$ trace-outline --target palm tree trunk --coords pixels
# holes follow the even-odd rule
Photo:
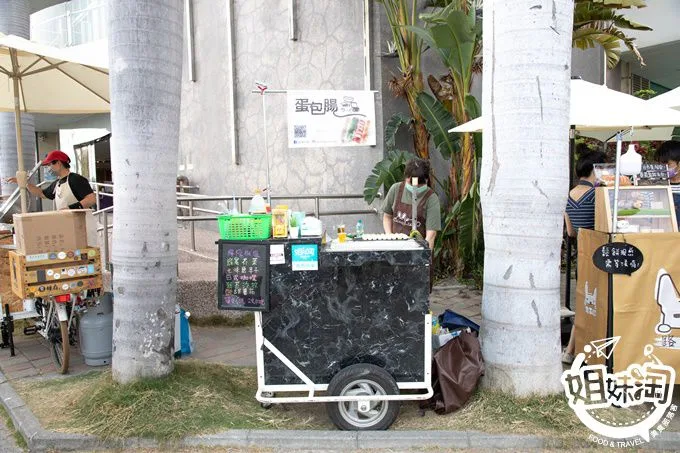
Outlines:
[[[560,359],[560,245],[562,238],[562,218],[568,190],[568,156],[570,59],[573,0],[553,0],[549,2],[484,0],[484,114],[487,119],[484,128],[484,147],[480,188],[484,218],[485,258],[481,342],[486,365],[485,386],[519,395],[556,393],[561,390],[559,378],[562,370]]]
[[[116,382],[127,383],[143,378],[166,376],[173,370],[173,335],[177,272],[176,193],[182,58],[183,0],[114,0],[110,6],[110,33],[109,37],[112,141],[112,170],[115,183],[112,261],[114,267],[113,286],[115,304],[112,372]]]

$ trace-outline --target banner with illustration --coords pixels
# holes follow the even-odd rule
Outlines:
[[[644,259],[641,268],[630,275],[613,275],[613,298],[614,296],[613,336],[621,336],[619,344],[614,353],[614,371],[625,370],[630,364],[643,362],[648,359],[643,354],[645,345],[653,345],[654,355],[665,364],[680,371],[680,255],[677,251],[680,243],[680,233],[656,233],[652,234],[614,234],[614,240],[628,243],[635,246],[642,252]]]
[[[577,280],[576,297],[572,309],[575,313],[575,326],[576,350],[580,352],[586,344],[598,341],[607,337],[608,307],[608,274],[597,268],[593,263],[593,255],[597,249],[608,242],[609,234],[580,228],[578,236]],[[605,364],[604,356],[600,355],[595,355],[588,360],[588,365]]]
[[[375,104],[374,93],[370,91],[307,90],[303,91],[292,90],[287,92],[288,147],[293,148],[319,147],[360,146],[376,146],[375,111]]]

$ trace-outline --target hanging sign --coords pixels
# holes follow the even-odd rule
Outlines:
[[[641,251],[633,245],[622,242],[615,242],[605,244],[597,248],[593,256],[593,263],[598,269],[611,274],[624,274],[629,275],[641,268],[643,261],[643,255]]]
[[[253,244],[242,242],[219,241],[218,286],[218,309],[231,310],[267,311],[269,307],[269,248],[267,244]]]
[[[287,91],[288,147],[293,148],[353,146],[376,146],[375,113],[375,104],[374,93],[370,91],[346,91],[317,90],[313,91]]]
[[[641,172],[638,176],[638,185],[648,186],[665,185],[669,185],[669,176],[667,164],[645,163],[643,162]]]

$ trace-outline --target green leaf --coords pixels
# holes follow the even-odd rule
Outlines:
[[[435,147],[442,155],[445,159],[449,159],[453,153],[459,150],[459,138],[448,132],[452,128],[456,126],[456,124],[451,113],[446,110],[442,103],[432,96],[426,93],[420,93],[417,98],[416,101],[425,119],[425,124],[433,139]]]
[[[479,226],[481,217],[479,207],[479,193],[477,184],[475,182],[469,193],[461,203],[460,212],[458,218],[458,243],[461,256],[466,263],[474,260],[476,251],[478,249],[477,245]]]
[[[396,135],[399,129],[403,125],[409,125],[412,120],[410,116],[402,112],[396,112],[390,119],[386,124],[385,129],[385,144],[388,151],[394,151],[396,144]]]
[[[404,169],[406,161],[413,156],[412,154],[404,151],[392,151],[384,159],[376,164],[372,170],[372,172],[366,180],[364,186],[364,198],[366,202],[370,204],[376,199],[378,194],[383,187],[387,190],[395,183],[404,179]]]
[[[431,48],[436,50],[448,68],[462,78],[469,74],[471,68],[477,34],[474,11],[470,15],[449,6],[436,18],[432,17],[427,27],[411,26],[405,27],[410,31],[419,36]]]

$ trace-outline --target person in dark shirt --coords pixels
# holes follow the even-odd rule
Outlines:
[[[96,205],[96,197],[87,179],[76,173],[70,172],[70,158],[64,152],[57,150],[52,150],[42,162],[43,166],[49,166],[58,179],[45,189],[42,189],[35,185],[28,183],[27,188],[32,195],[45,199],[50,199],[55,201],[55,205],[57,210],[68,209],[78,209],[89,208]],[[8,182],[17,183],[16,178],[8,178]]]
[[[669,172],[669,177],[675,208],[676,222],[680,222],[680,141],[676,140],[670,140],[663,143],[657,150],[657,157],[659,162],[667,164]]]
[[[595,181],[594,164],[606,163],[606,153],[599,151],[587,151],[582,154],[577,162],[575,170],[579,180],[576,186],[570,191],[565,212],[565,219],[569,236],[576,237],[580,228],[594,229],[595,217],[595,191],[594,187]]]
[[[572,237],[576,237],[580,228],[590,229],[594,229],[595,219],[595,181],[594,164],[606,163],[606,153],[599,151],[590,151],[586,148],[581,154],[576,164],[576,174],[579,179],[578,183],[569,193],[565,214],[565,221],[567,228],[567,234]],[[562,356],[562,362],[569,364],[573,362],[575,349],[575,341],[574,328],[572,328],[569,342]]]

